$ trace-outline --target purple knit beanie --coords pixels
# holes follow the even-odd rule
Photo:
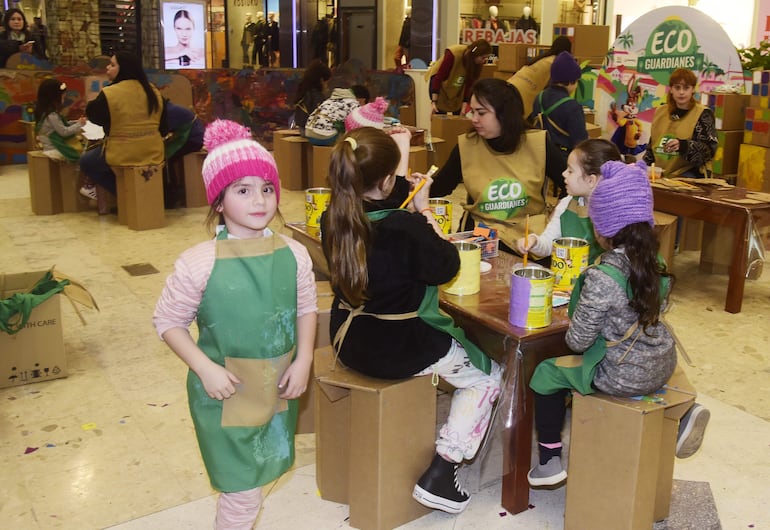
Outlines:
[[[204,137],[204,145],[208,152],[202,167],[202,175],[206,189],[208,203],[212,204],[217,197],[230,183],[243,177],[252,176],[259,177],[274,185],[276,194],[276,201],[280,200],[280,182],[276,165],[274,158],[266,149],[253,139],[249,129],[233,121],[218,119],[206,126]]]
[[[596,231],[599,235],[609,238],[614,237],[620,230],[629,225],[640,222],[646,222],[654,227],[653,208],[653,196],[648,177],[648,169],[645,163],[641,161],[629,165],[619,161],[609,161],[601,166],[601,177],[589,200],[589,215]]]
[[[575,82],[580,79],[582,74],[581,69],[573,55],[566,51],[563,51],[557,55],[552,64],[550,72],[551,83],[567,84]]]

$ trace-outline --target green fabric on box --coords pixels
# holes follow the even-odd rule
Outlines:
[[[25,326],[34,308],[44,302],[52,296],[62,291],[66,285],[70,284],[69,280],[56,281],[53,277],[52,271],[48,271],[35,285],[29,292],[15,294],[8,298],[0,300],[0,330],[12,335],[22,330]]]

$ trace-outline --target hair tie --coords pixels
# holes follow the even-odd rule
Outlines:
[[[60,90],[62,91],[66,90],[67,86],[66,83],[62,82],[59,87]]]
[[[357,149],[358,145],[356,140],[352,137],[348,136],[343,140],[350,144],[352,150],[354,151]]]

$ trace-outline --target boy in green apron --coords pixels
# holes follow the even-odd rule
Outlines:
[[[528,474],[530,486],[555,486],[568,477],[561,463],[561,430],[564,422],[566,393],[571,389],[586,395],[598,390],[607,394],[624,397],[648,394],[663,387],[677,366],[674,338],[659,317],[665,306],[673,277],[657,259],[658,243],[654,230],[652,193],[645,163],[628,164],[611,160],[601,167],[602,175],[589,201],[589,213],[598,241],[607,251],[600,256],[600,263],[587,269],[579,278],[573,291],[569,309],[570,325],[566,335],[567,346],[582,354],[549,359],[539,364],[529,384],[535,393],[535,424],[538,438],[539,462]],[[677,449],[678,457],[689,456],[699,447],[709,416],[709,411],[696,403],[681,421]]]
[[[273,156],[251,138],[250,130],[233,122],[218,119],[207,127],[204,140],[208,153],[202,172],[211,209],[208,221],[221,221],[216,238],[189,249],[179,257],[158,302],[153,320],[159,335],[189,367],[187,385],[189,404],[199,446],[212,486],[221,492],[216,515],[216,529],[252,529],[262,502],[261,487],[281,476],[293,463],[298,397],[305,391],[312,361],[317,309],[312,261],[304,246],[287,237],[273,233],[267,226],[277,212],[280,184]],[[196,319],[200,337],[195,343],[187,328]]]

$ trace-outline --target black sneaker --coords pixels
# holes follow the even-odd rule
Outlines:
[[[687,458],[693,455],[700,447],[702,443],[706,427],[710,418],[710,411],[698,403],[695,403],[685,414],[680,420],[677,437],[676,454],[677,458]]]
[[[459,464],[446,461],[440,455],[436,454],[430,466],[421,477],[413,490],[413,498],[425,506],[454,514],[462,512],[470,501],[470,495],[460,487],[457,476]]]

